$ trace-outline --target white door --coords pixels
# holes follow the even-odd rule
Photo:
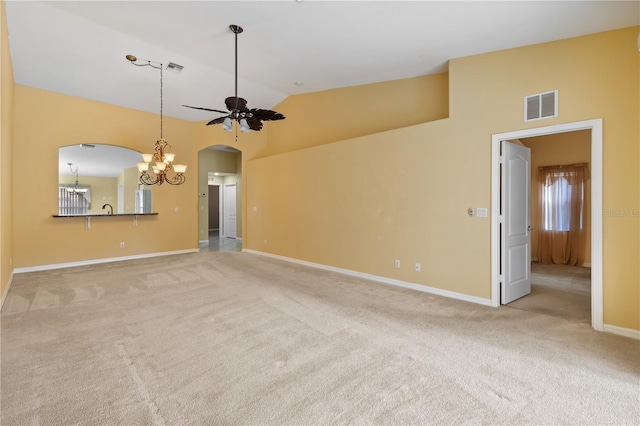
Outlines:
[[[223,204],[224,226],[224,236],[230,238],[237,238],[237,226],[236,222],[237,218],[236,209],[236,185],[224,185],[224,200]]]
[[[506,141],[501,141],[502,161],[502,194],[501,259],[502,280],[501,285],[501,303],[506,304],[531,293],[530,235],[531,227],[531,215],[530,152],[529,148]]]

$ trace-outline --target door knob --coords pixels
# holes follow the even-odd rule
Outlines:
[[[528,229],[529,232],[533,230],[533,229],[529,224]]]

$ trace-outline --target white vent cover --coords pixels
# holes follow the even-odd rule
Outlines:
[[[167,69],[169,70],[172,70],[178,72],[182,71],[184,67],[181,65],[171,62],[167,65]]]
[[[557,117],[558,115],[558,90],[527,96],[524,99],[524,122],[548,118]]]

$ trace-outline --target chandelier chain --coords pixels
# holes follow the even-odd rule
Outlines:
[[[160,64],[160,138],[163,139],[163,64]]]

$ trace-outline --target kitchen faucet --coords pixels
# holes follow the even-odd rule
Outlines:
[[[108,204],[104,204],[102,207],[103,211],[107,206],[111,209],[110,210],[108,213],[110,215],[114,214],[113,213],[113,209],[112,205],[107,203]]]

